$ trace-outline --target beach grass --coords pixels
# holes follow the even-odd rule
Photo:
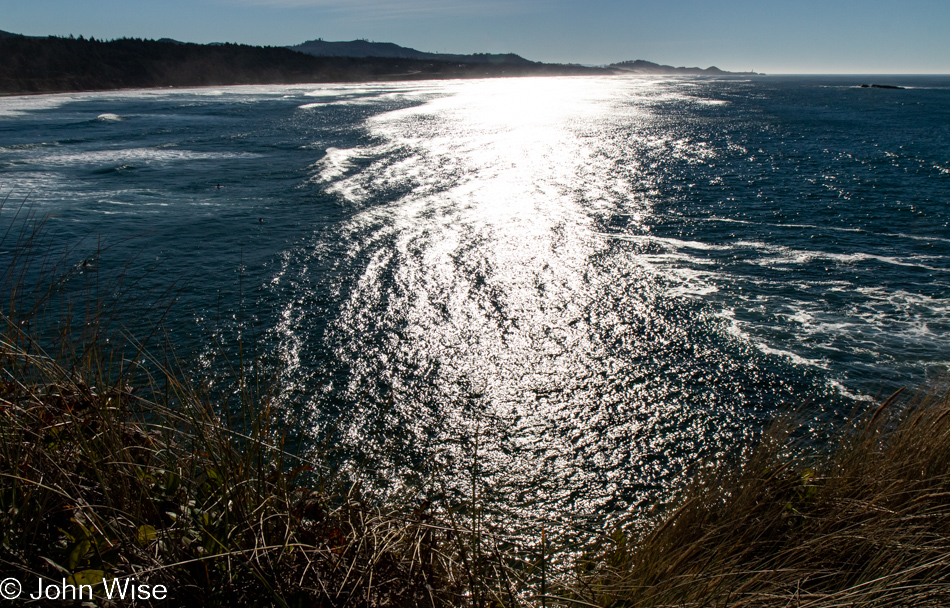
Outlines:
[[[950,606],[950,394],[944,389],[933,388],[902,401],[897,393],[847,428],[839,429],[835,445],[823,447],[809,456],[792,418],[774,424],[748,460],[737,468],[721,467],[694,481],[677,508],[648,533],[636,539],[618,535],[615,543],[577,562],[586,582],[585,592],[573,596],[599,606]]]
[[[511,541],[479,519],[476,461],[469,504],[447,503],[438,485],[393,492],[383,501],[367,494],[317,450],[299,454],[284,439],[289,433],[273,410],[281,387],[250,372],[255,366],[235,362],[225,390],[210,390],[165,348],[156,356],[148,346],[112,328],[107,308],[96,297],[51,314],[59,286],[76,265],[57,260],[41,243],[42,222],[32,220],[6,238],[14,257],[2,277],[4,310],[0,318],[0,570],[32,592],[38,579],[54,584],[88,585],[95,595],[88,605],[130,605],[107,597],[117,582],[133,581],[153,594],[136,605],[255,606],[592,606],[603,607],[722,606],[950,606],[950,396],[945,387],[896,395],[835,431],[833,445],[815,444],[790,415],[774,423],[745,461],[704,467],[671,508],[646,529],[623,529],[590,544],[579,554],[551,556],[541,526],[531,547]]]

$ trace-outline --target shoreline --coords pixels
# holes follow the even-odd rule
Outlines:
[[[65,93],[149,88],[362,82],[411,81],[523,76],[607,75],[612,70],[571,65],[534,63],[462,63],[446,61],[376,57],[319,57],[284,48],[226,44],[218,45],[175,44],[151,40],[123,39],[106,42],[81,39],[8,37],[0,39],[0,55],[6,59],[0,66],[0,93],[4,95]]]
[[[462,76],[431,77],[421,78],[400,78],[368,80],[346,80],[270,83],[239,83],[225,84],[139,87],[69,90],[57,90],[30,92],[8,92],[0,91],[0,98],[19,97],[29,97],[47,95],[78,94],[147,91],[179,91],[212,89],[225,87],[300,86],[318,86],[325,85],[394,83],[457,80],[471,80],[505,78],[536,78],[559,77],[597,77],[610,76],[619,74],[520,74],[518,75],[495,75],[466,77]]]

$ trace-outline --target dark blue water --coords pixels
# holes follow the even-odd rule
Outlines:
[[[36,213],[49,215],[48,233],[88,262],[75,275],[123,273],[133,293],[160,299],[170,288],[178,300],[166,315],[138,299],[122,320],[139,335],[160,319],[178,353],[210,370],[221,349],[232,353],[239,334],[246,358],[261,357],[280,376],[279,404],[304,434],[364,457],[382,484],[393,486],[417,473],[440,475],[460,493],[469,487],[477,437],[482,491],[522,514],[625,513],[668,495],[688,467],[751,442],[761,422],[785,407],[805,407],[819,432],[874,397],[943,375],[950,359],[950,77],[827,77],[737,79],[571,78],[140,91],[0,99],[0,195],[10,195],[3,216],[25,199]],[[858,89],[861,82],[905,85],[905,90]]]

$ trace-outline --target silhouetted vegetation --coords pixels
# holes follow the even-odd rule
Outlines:
[[[391,58],[316,57],[284,48],[228,44],[201,45],[197,44],[125,38],[106,42],[81,38],[6,36],[0,38],[0,93],[10,94],[159,87],[217,86],[247,84],[283,84],[321,82],[355,82],[368,81],[607,73],[593,68],[549,64],[469,63]]]

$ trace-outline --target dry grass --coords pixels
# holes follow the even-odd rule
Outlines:
[[[807,459],[793,457],[791,424],[778,425],[763,440],[754,456],[735,471],[721,470],[692,487],[678,509],[645,538],[630,541],[618,536],[617,543],[585,558],[579,568],[588,586],[565,592],[597,606],[730,606],[821,607],[844,606],[950,606],[950,393],[936,391],[913,398],[913,406],[895,407],[896,395],[862,420],[852,432],[842,431],[838,446]]]
[[[376,505],[360,497],[356,486],[338,487],[305,464],[291,466],[265,423],[266,403],[253,429],[241,434],[227,428],[209,406],[192,393],[177,393],[175,409],[138,398],[121,383],[112,386],[83,377],[88,366],[67,371],[53,362],[0,342],[6,377],[0,387],[0,522],[3,537],[0,555],[5,571],[56,582],[65,577],[84,582],[133,576],[140,582],[167,585],[180,602],[200,597],[202,605],[363,606],[455,605],[464,572],[443,548],[449,541],[424,507],[408,514]]]

